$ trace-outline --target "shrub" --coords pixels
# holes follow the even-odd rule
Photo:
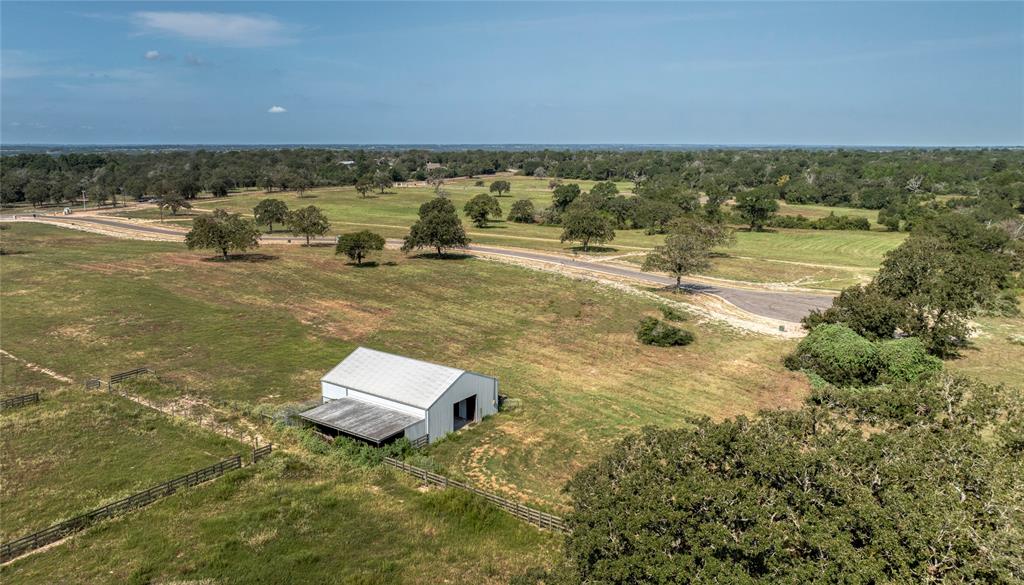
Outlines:
[[[517,223],[534,223],[536,211],[533,202],[528,199],[520,199],[512,204],[507,220]]]
[[[824,324],[813,329],[800,343],[795,352],[786,358],[786,366],[792,369],[802,369],[812,371],[831,383],[841,386],[870,383],[875,380],[879,366],[878,349],[874,344],[844,325],[836,324]]]
[[[870,230],[870,222],[867,218],[861,217],[854,217],[830,213],[830,215],[816,220],[811,227],[820,230],[858,230],[865,231]]]
[[[694,337],[692,333],[652,317],[645,317],[640,322],[637,328],[637,339],[642,343],[661,347],[680,346],[688,345],[694,341]]]
[[[877,381],[887,383],[912,382],[932,373],[942,370],[942,362],[937,358],[928,354],[927,349],[918,338],[906,338],[897,340],[887,340],[876,344],[877,348],[879,364],[879,377]]]
[[[668,321],[681,322],[687,320],[687,316],[686,313],[674,307],[667,305],[662,305],[660,309],[664,319]]]
[[[782,228],[810,228],[814,222],[802,215],[790,216],[779,215],[771,218],[768,223],[769,227]]]

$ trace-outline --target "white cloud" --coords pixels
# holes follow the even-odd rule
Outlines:
[[[283,113],[287,112],[287,109],[281,106],[275,105],[268,109],[268,113],[274,114]]]
[[[280,45],[291,42],[290,28],[272,16],[202,12],[142,11],[134,13],[133,18],[143,33],[149,33],[182,37],[191,40],[236,47],[256,47]]]
[[[149,50],[144,54],[144,58],[147,60],[153,61],[161,59],[162,55],[158,51],[154,50]]]

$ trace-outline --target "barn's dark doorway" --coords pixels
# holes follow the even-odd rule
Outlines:
[[[474,420],[476,412],[476,396],[474,395],[458,402],[453,405],[453,430],[457,430]]]

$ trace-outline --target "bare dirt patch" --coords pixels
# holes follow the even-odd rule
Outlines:
[[[372,307],[353,303],[340,299],[315,299],[297,303],[292,307],[292,311],[301,322],[318,330],[322,335],[347,340],[354,340],[363,338],[378,330],[392,313],[391,309]]]

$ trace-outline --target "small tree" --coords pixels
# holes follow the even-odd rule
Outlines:
[[[535,207],[532,201],[528,199],[522,199],[514,202],[508,215],[507,220],[517,223],[533,223],[535,220]]]
[[[685,216],[673,220],[669,225],[669,232],[664,245],[655,247],[646,257],[642,267],[643,271],[664,271],[676,277],[676,291],[680,289],[682,276],[709,268],[712,250],[716,247],[732,243],[734,238],[730,230],[718,223],[695,217]]]
[[[778,210],[779,206],[774,194],[762,189],[754,189],[737,195],[736,200],[736,207],[742,216],[750,225],[752,231],[762,231],[765,224]]]
[[[510,192],[511,188],[510,182],[506,180],[498,180],[494,181],[490,184],[489,191],[492,193],[496,193],[499,197],[506,193]]]
[[[336,246],[336,254],[341,254],[343,253],[360,265],[369,252],[382,250],[385,244],[385,239],[378,234],[366,230],[339,236]]]
[[[373,188],[373,184],[371,179],[366,177],[360,177],[357,181],[355,185],[355,190],[359,193],[362,198],[366,198],[368,194]]]
[[[439,256],[443,256],[446,249],[451,248],[466,248],[471,240],[466,235],[464,229],[450,200],[438,197],[421,205],[419,212],[419,220],[411,227],[410,232],[405,238],[402,248],[403,252],[426,247],[435,248]]]
[[[312,180],[304,173],[299,173],[290,181],[290,185],[296,192],[298,197],[301,198],[305,197],[305,192],[312,187]]]
[[[171,192],[164,195],[161,199],[158,206],[161,211],[161,220],[163,210],[166,209],[170,211],[172,216],[176,216],[177,212],[181,209],[191,209],[192,207],[191,203],[184,198],[183,196],[176,192]]]
[[[445,182],[443,177],[441,175],[437,174],[432,171],[431,175],[427,179],[426,183],[434,188],[435,195],[440,191]]]
[[[578,184],[572,183],[573,184],[562,185],[560,184],[554,187],[552,207],[555,211],[560,212],[566,210],[571,203],[582,193]]]
[[[208,189],[214,197],[226,197],[234,186],[234,182],[225,174],[219,173],[211,180],[208,186]]]
[[[289,210],[286,203],[283,201],[271,198],[262,200],[254,209],[254,214],[256,225],[267,225],[269,232],[273,233],[273,227],[274,223],[283,224],[287,221]]]
[[[615,183],[608,181],[596,183],[591,189],[589,194],[603,198],[608,198],[617,195],[619,191]]]
[[[482,193],[475,196],[464,205],[464,212],[473,222],[478,227],[485,227],[488,221],[493,217],[499,217],[503,214],[500,205],[496,198],[486,194]]]
[[[306,240],[306,246],[310,244],[311,237],[324,235],[329,230],[330,226],[329,221],[320,208],[311,205],[307,207],[298,209],[288,214],[287,223],[289,229],[295,236],[304,236]]]
[[[590,242],[603,243],[613,240],[615,235],[612,220],[608,215],[589,206],[573,206],[562,217],[563,232],[560,239],[561,242],[572,241],[580,241],[584,251],[589,251]]]
[[[383,170],[377,170],[373,176],[373,184],[379,189],[381,194],[385,193],[385,191],[393,186],[393,181],[391,175]]]
[[[260,233],[254,222],[243,218],[238,214],[231,214],[221,209],[216,209],[213,214],[197,217],[193,222],[193,228],[186,235],[185,241],[188,249],[214,249],[220,251],[224,260],[228,259],[229,250],[244,251],[258,246]]]

